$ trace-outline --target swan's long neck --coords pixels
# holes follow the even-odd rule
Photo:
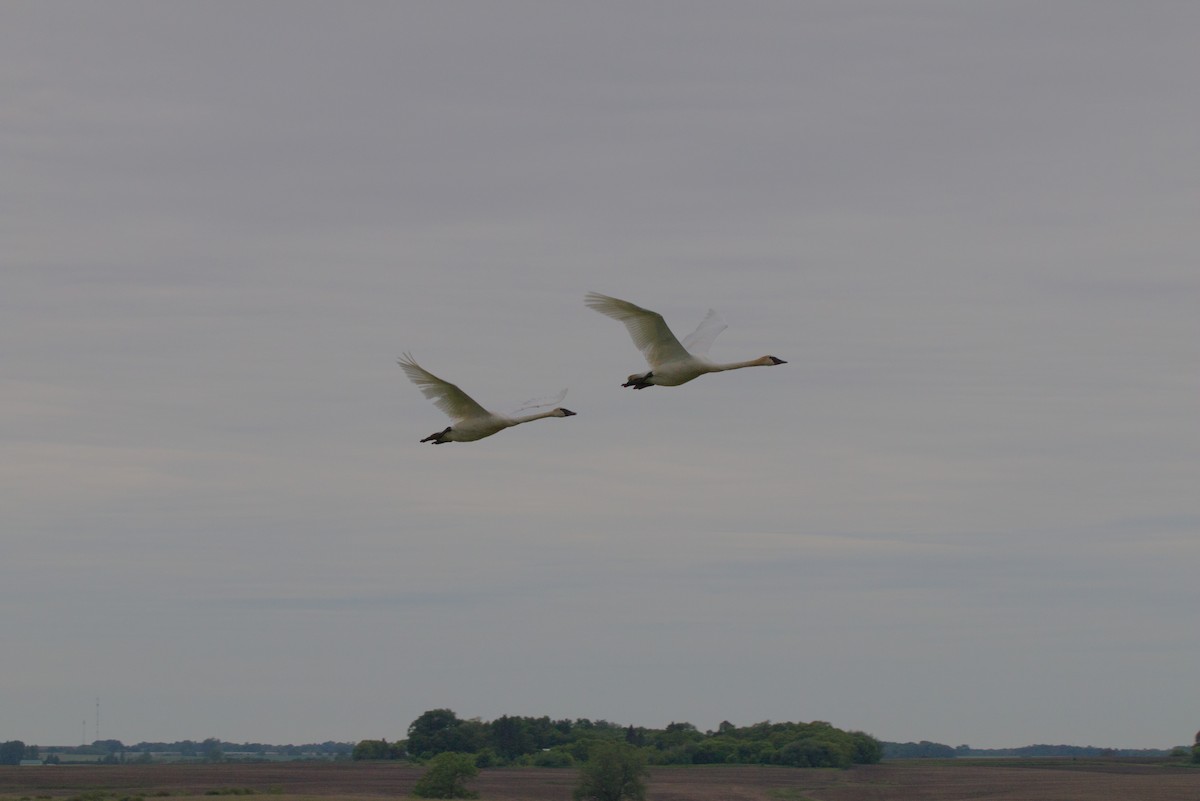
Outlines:
[[[713,372],[724,371],[756,366],[764,366],[768,363],[759,358],[757,359],[731,363],[719,364],[713,364],[709,371]]]
[[[527,415],[518,416],[510,418],[510,426],[515,425],[553,416],[558,416],[556,413],[557,410],[551,410]]]

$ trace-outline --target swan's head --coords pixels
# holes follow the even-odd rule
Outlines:
[[[758,360],[760,365],[771,366],[788,363],[786,361],[773,356],[767,355]]]
[[[577,414],[571,410],[564,408],[561,407],[554,409],[552,415],[560,417],[574,416]]]

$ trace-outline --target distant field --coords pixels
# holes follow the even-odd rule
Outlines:
[[[661,767],[650,770],[648,801],[955,801],[968,798],[989,801],[1197,801],[1200,797],[1200,769],[1157,762],[1122,760],[1045,760],[899,761],[842,770],[744,766]],[[273,801],[369,801],[407,796],[424,768],[390,763],[325,763],[293,762],[257,764],[72,766],[0,767],[0,801],[131,801],[170,796],[172,800],[217,801],[220,795],[269,795]],[[520,769],[487,769],[470,785],[479,792],[481,801],[570,801],[578,772],[572,769]]]

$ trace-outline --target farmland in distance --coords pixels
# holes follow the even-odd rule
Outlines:
[[[999,801],[1106,801],[1125,798],[1143,801],[1196,801],[1200,796],[1200,769],[1161,760],[996,759],[992,760],[907,760],[855,766],[847,770],[790,768],[767,766],[696,766],[651,768],[646,801],[948,801],[966,798]],[[0,801],[150,801],[156,797],[178,801],[219,801],[221,795],[262,795],[262,801],[374,801],[406,797],[425,768],[401,763],[347,762],[292,762],[89,766],[0,766]],[[569,801],[578,776],[575,769],[529,768],[484,769],[468,786],[479,792],[480,801]]]

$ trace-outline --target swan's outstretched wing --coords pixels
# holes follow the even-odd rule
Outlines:
[[[559,406],[567,393],[567,389],[565,388],[554,396],[551,396],[526,400],[514,409],[510,410],[509,415],[514,415],[521,412],[533,409],[553,407]]]
[[[635,345],[642,353],[651,367],[661,364],[688,358],[688,352],[670,330],[661,314],[639,307],[632,303],[594,292],[588,292],[585,297],[585,304],[595,310],[624,323]]]
[[[406,353],[397,362],[408,377],[420,390],[424,396],[430,400],[453,420],[459,420],[476,417],[487,417],[491,414],[471,398],[457,386],[443,380],[422,368],[415,362],[410,354]]]
[[[721,319],[715,310],[710,309],[705,317],[694,331],[682,340],[682,345],[685,349],[693,354],[702,356],[706,355],[716,337],[727,328],[727,324]]]

